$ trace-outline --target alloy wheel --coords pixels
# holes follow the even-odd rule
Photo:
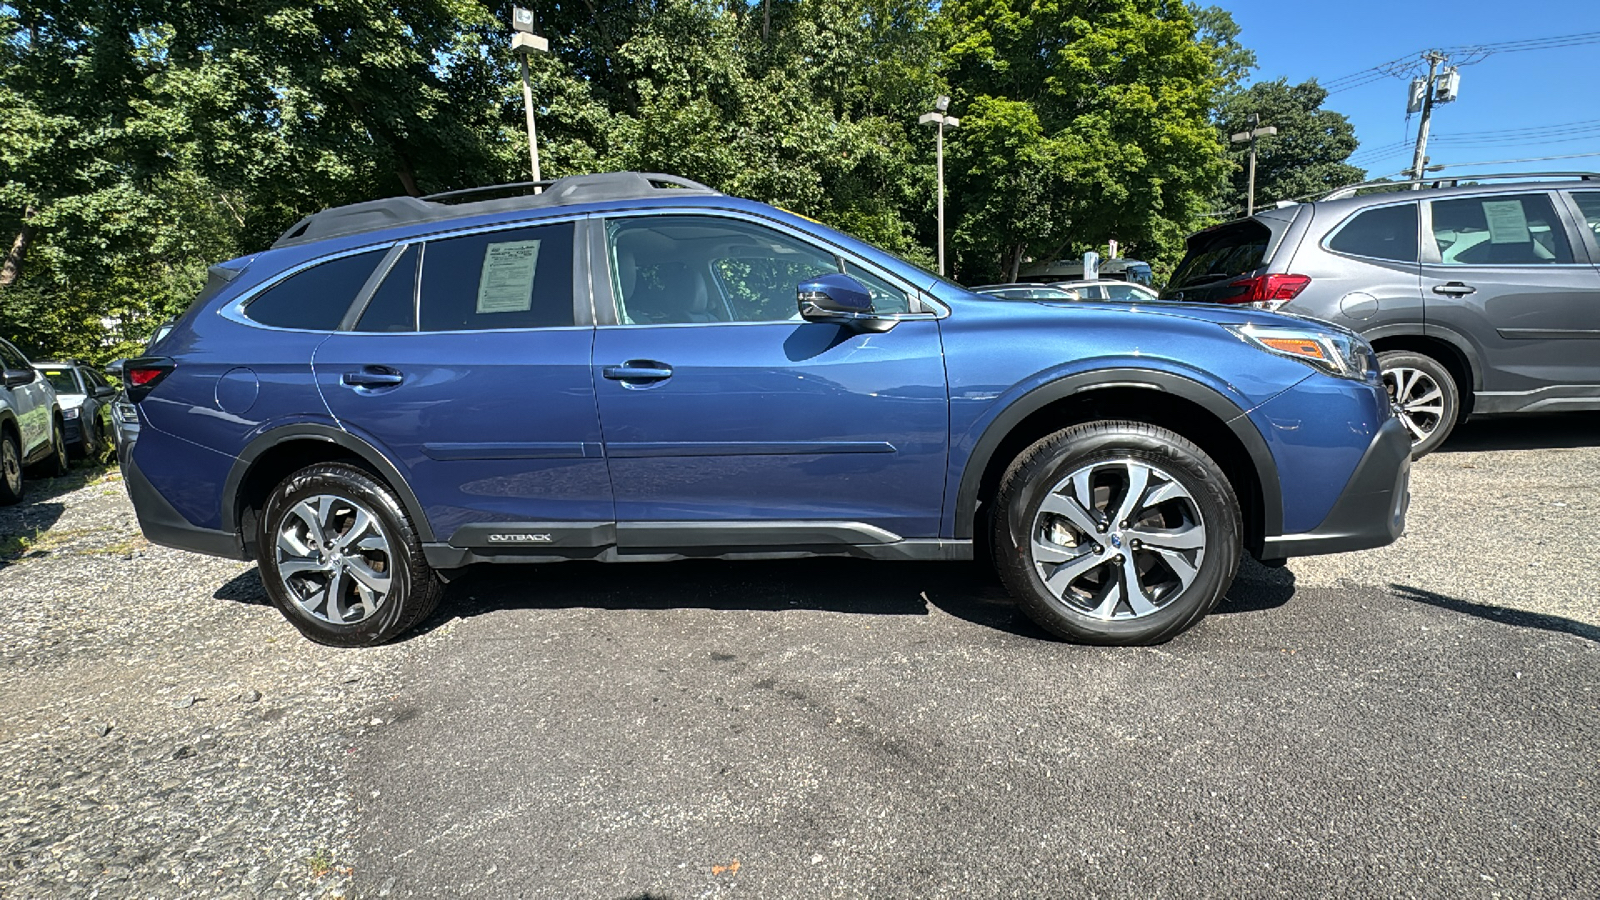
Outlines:
[[[288,510],[276,532],[276,572],[289,596],[309,616],[338,626],[360,623],[376,613],[391,592],[393,556],[388,536],[375,513],[353,499],[331,494],[321,494],[301,500]]]
[[[1428,373],[1416,368],[1398,367],[1384,370],[1382,376],[1396,415],[1411,434],[1414,444],[1425,440],[1438,429],[1445,411],[1445,399],[1442,389]]]
[[[1204,525],[1196,499],[1170,474],[1151,464],[1133,459],[1120,459],[1084,465],[1059,481],[1045,497],[1036,513],[1031,534],[1032,562],[1048,591],[1062,602],[1089,616],[1103,620],[1136,619],[1156,613],[1190,586],[1201,568],[1205,551]]]
[[[7,488],[13,495],[20,492],[22,480],[22,470],[21,461],[15,444],[11,439],[0,440],[0,472],[3,476]]]

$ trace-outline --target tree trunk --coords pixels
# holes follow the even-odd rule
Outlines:
[[[30,206],[25,209],[22,225],[5,256],[3,264],[0,264],[0,289],[10,287],[20,276],[22,263],[31,240],[33,229],[32,220],[37,212]]]
[[[1010,260],[1008,264],[1007,279],[1007,283],[1013,283],[1017,281],[1019,276],[1021,263],[1026,250],[1026,243],[1018,243],[1014,248],[1010,256]]]

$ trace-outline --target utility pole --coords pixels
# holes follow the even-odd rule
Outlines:
[[[936,155],[937,177],[937,243],[938,275],[945,276],[945,227],[944,208],[943,137],[945,126],[958,127],[959,119],[945,114],[949,107],[950,97],[941,95],[936,100],[934,112],[927,113],[919,118],[919,124],[937,123]]]
[[[534,18],[532,10],[518,7],[513,10],[513,25],[514,31],[512,49],[520,58],[522,86],[533,181],[542,181],[536,135],[535,119],[530,74],[529,55],[533,52],[548,52],[548,39],[533,34]]]
[[[1434,49],[1423,57],[1429,64],[1429,72],[1425,82],[1412,82],[1412,105],[1419,99],[1421,116],[1411,171],[1411,179],[1422,179],[1427,163],[1426,148],[1430,132],[1432,110],[1435,105],[1455,101],[1459,91],[1459,76],[1457,67],[1440,68],[1450,57]],[[1412,189],[1420,189],[1420,183],[1412,184]],[[1408,112],[1417,112],[1415,108],[1408,106]]]
[[[1277,132],[1274,126],[1259,127],[1259,114],[1251,113],[1249,117],[1250,130],[1230,135],[1230,143],[1242,143],[1248,141],[1249,149],[1247,199],[1247,216],[1253,216],[1254,208],[1254,195],[1256,164],[1256,139],[1261,136],[1275,135]]]

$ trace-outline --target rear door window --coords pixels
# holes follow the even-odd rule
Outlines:
[[[575,324],[572,269],[574,224],[566,222],[429,241],[423,253],[418,327],[424,332],[512,329],[571,326]]]
[[[1271,230],[1254,218],[1221,225],[1189,237],[1187,252],[1175,270],[1168,287],[1177,288],[1205,284],[1246,274],[1258,268],[1264,263],[1266,251],[1271,238]]]
[[[1571,264],[1574,260],[1563,222],[1556,214],[1547,193],[1520,195],[1503,195],[1431,201],[1432,231],[1442,265],[1483,266]]]
[[[244,309],[245,316],[254,322],[273,327],[313,331],[335,331],[386,251],[381,249],[343,257],[319,264],[291,276],[256,296]]]
[[[1416,262],[1418,257],[1418,211],[1415,202],[1398,205],[1379,207],[1362,211],[1344,222],[1328,240],[1328,249],[1344,254],[1404,262]]]

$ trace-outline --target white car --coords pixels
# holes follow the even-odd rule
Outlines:
[[[4,369],[0,382],[0,505],[14,504],[22,498],[24,467],[35,466],[46,476],[65,474],[68,466],[64,421],[54,388],[17,348],[7,341],[0,339],[0,368]]]

